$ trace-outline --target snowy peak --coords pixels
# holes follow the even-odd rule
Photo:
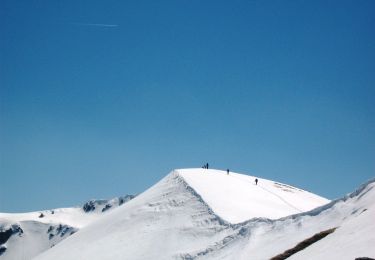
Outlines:
[[[270,225],[273,221],[264,217],[275,218],[285,215],[301,212],[294,208],[304,206],[310,208],[324,204],[327,200],[305,191],[293,187],[259,178],[258,186],[254,184],[254,177],[215,170],[199,169],[180,169],[173,171],[153,186],[123,206],[83,229],[53,248],[36,257],[36,259],[171,259],[188,259],[203,258],[221,250],[231,244],[235,244],[252,232],[247,231],[249,226]],[[240,259],[235,257],[223,258],[224,259]],[[302,205],[302,200],[309,205]],[[298,196],[303,196],[299,201]],[[228,256],[233,255],[232,251]]]
[[[327,199],[303,190],[284,184],[264,179],[258,177],[235,173],[211,169],[179,169],[174,172],[182,177],[202,198],[212,209],[218,216],[231,223],[239,223],[254,218],[263,218],[276,219],[290,215],[304,212],[325,204],[329,202]],[[254,183],[257,178],[258,184]]]

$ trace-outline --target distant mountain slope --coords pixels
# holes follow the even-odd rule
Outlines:
[[[116,198],[109,200],[91,200],[87,202],[81,207],[67,208],[63,208],[26,213],[0,213],[0,258],[8,260],[11,259],[30,259],[34,256],[48,249],[79,230],[81,228],[93,222],[103,216],[106,212],[123,204],[135,196],[129,195],[125,196]]]
[[[287,185],[260,179],[257,187],[253,183],[253,177],[236,174],[227,175],[221,171],[196,169],[174,171],[152,187],[122,207],[115,210],[71,237],[63,241],[55,247],[40,255],[35,259],[191,259],[200,258],[225,259],[238,259],[246,242],[242,238],[249,236],[249,229],[261,226],[271,227],[275,221],[262,217],[263,214],[270,217],[277,218],[278,214],[288,214],[297,211],[296,207],[305,207],[312,208],[314,204],[321,205],[328,201],[315,195]],[[236,248],[236,252],[231,251],[227,254],[226,248]],[[261,209],[246,211],[241,207]],[[249,220],[239,224],[235,223],[244,220]],[[232,201],[234,206],[227,206]],[[307,205],[301,205],[303,200]]]

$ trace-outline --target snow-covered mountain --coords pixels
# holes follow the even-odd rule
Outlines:
[[[375,191],[375,180],[370,181],[362,186],[356,191],[338,200],[330,201],[306,191],[281,183],[258,178],[259,182],[255,184],[255,177],[215,170],[201,169],[181,169],[172,172],[152,187],[124,205],[110,211],[55,246],[36,256],[36,260],[57,259],[235,259],[287,259],[354,259],[358,257],[375,257]]]
[[[108,200],[91,200],[85,203],[82,207],[62,208],[26,213],[0,213],[0,259],[30,259],[34,256],[52,247],[64,239],[75,233],[81,228],[100,218],[112,209],[117,207],[134,198],[133,194],[124,196]]]
[[[122,207],[113,211],[99,220],[35,259],[177,259],[190,259],[203,254],[199,254],[214,245],[223,243],[243,231],[241,222],[252,219],[267,221],[266,217],[275,219],[325,204],[329,201],[311,193],[283,184],[259,178],[258,186],[254,184],[255,177],[215,170],[199,169],[185,169],[173,171],[158,183]]]

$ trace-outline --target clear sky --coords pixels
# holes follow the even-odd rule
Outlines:
[[[226,169],[284,182],[313,192],[331,199],[344,195],[375,175],[375,0],[310,1],[290,0],[216,1],[177,0],[169,1],[23,1],[1,0],[0,8],[0,212],[17,212],[76,205],[92,198],[106,198],[142,192],[175,168],[199,167],[208,161],[213,168]]]

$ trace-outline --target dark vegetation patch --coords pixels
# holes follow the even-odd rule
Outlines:
[[[333,229],[329,229],[316,234],[309,238],[304,240],[296,245],[296,246],[288,250],[283,253],[276,256],[270,259],[271,260],[282,260],[286,259],[292,255],[298,252],[303,250],[307,247],[318,241],[322,239],[328,235],[332,233],[337,229],[335,228],[331,228]]]

